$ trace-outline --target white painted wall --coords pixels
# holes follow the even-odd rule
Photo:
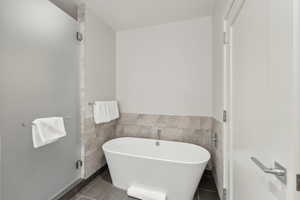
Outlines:
[[[137,29],[117,32],[117,98],[120,102],[122,112],[177,115],[199,115],[212,116],[212,68],[211,64],[212,56],[212,34],[211,17],[206,17],[196,19]]]
[[[223,66],[224,68],[223,55],[224,52],[223,47],[223,22],[226,9],[228,5],[231,0],[223,0],[221,1],[216,1],[215,7],[214,14],[212,18],[213,24],[213,64],[212,62],[213,68],[213,104],[212,108],[213,112],[213,117],[218,120],[222,122],[222,114],[224,107],[224,71]]]
[[[115,39],[115,31],[111,27],[106,24],[94,14],[91,10],[87,9],[86,12],[85,37],[85,68],[84,72],[85,76],[85,83],[84,87],[85,89],[85,106],[88,102],[92,102],[96,100],[111,100],[115,99],[115,93],[116,89],[115,85],[116,81],[115,76],[116,76],[115,61],[115,46],[116,48]]]

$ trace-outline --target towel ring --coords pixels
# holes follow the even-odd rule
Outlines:
[[[35,125],[34,123],[31,123],[33,122],[26,124],[28,123],[24,123],[24,121],[21,125],[22,127],[26,127],[30,125],[28,124]],[[69,116],[65,116],[67,117],[63,117],[63,119],[69,120],[73,118]]]

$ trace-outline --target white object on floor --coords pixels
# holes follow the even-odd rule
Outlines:
[[[159,140],[159,144],[157,146],[157,140],[138,138],[124,137],[111,140],[105,143],[102,147],[103,148],[113,183],[116,187],[127,191],[132,186],[141,186],[144,188],[157,191],[165,192],[169,200],[193,200],[193,198],[199,182],[210,158],[209,152],[200,146],[179,142],[175,142]]]
[[[32,123],[32,136],[33,144],[34,148],[38,148],[54,142],[61,138],[66,136],[66,133],[64,125],[64,121],[62,117],[51,117],[49,118],[45,118],[35,119]]]
[[[94,104],[94,120],[96,124],[105,123],[106,123],[119,118],[119,112],[118,105],[117,101],[96,101]]]
[[[136,186],[132,186],[128,188],[127,193],[128,196],[144,200],[166,200],[166,194],[161,192],[150,190],[140,187]]]

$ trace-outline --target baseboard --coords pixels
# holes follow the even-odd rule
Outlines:
[[[63,199],[66,199],[68,197],[69,199],[69,195],[67,195],[67,194],[71,192],[73,188],[74,188],[78,185],[81,184],[82,180],[83,179],[79,179],[75,181],[74,182],[63,189],[60,191],[62,192],[60,192],[52,198],[50,199],[53,200],[59,200],[66,195],[68,196],[65,196],[67,197]]]
[[[78,193],[81,189],[87,185],[92,181],[104,171],[109,167],[106,165],[104,166],[98,170],[92,175],[88,178],[86,179],[80,179],[74,183],[72,184],[68,187],[62,192],[52,199],[53,200],[68,200],[70,199]]]

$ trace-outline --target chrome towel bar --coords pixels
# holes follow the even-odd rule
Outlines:
[[[88,105],[91,106],[95,105],[97,103],[93,102],[88,102]],[[117,101],[115,100],[102,100],[105,101]]]
[[[251,157],[251,160],[265,173],[275,175],[282,183],[286,184],[287,182],[287,172],[286,168],[285,168],[277,162],[275,162],[275,167],[273,168],[269,168],[267,167],[256,158],[255,157]]]
[[[21,126],[23,127],[27,127],[33,125],[35,125],[31,122],[29,123],[22,123]],[[69,116],[68,116],[62,118],[65,120],[69,120],[73,118]]]

